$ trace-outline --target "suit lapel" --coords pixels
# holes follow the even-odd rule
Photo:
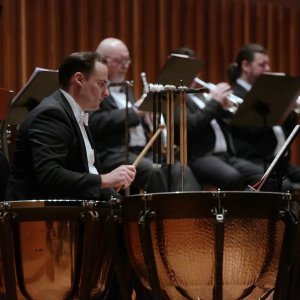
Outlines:
[[[89,171],[87,157],[86,149],[84,141],[79,125],[71,107],[67,100],[59,90],[54,93],[54,96],[57,100],[62,106],[66,112],[72,124],[72,126],[77,137],[79,142],[81,151],[81,155],[84,167],[87,172]],[[88,133],[87,134],[90,140],[91,140]],[[91,144],[92,148],[94,148],[93,144]]]
[[[234,94],[237,96],[243,98],[241,99],[245,99],[246,96],[248,92],[246,89],[237,83],[236,83],[233,89]]]
[[[95,148],[94,145],[93,139],[91,133],[89,129],[89,127],[84,125],[84,127],[86,131],[88,138],[92,148],[93,150]]]

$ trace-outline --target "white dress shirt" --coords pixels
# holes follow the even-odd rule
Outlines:
[[[212,119],[210,123],[213,129],[215,136],[215,143],[213,151],[213,153],[216,153],[227,152],[227,143],[224,135],[219,125],[215,119]],[[201,109],[202,109],[205,107],[206,103],[198,97],[196,95],[190,94],[191,99],[192,99],[197,106]]]
[[[129,128],[130,139],[129,140],[129,147],[143,147],[145,146],[147,142],[143,127],[140,123],[139,125],[132,127]],[[115,87],[110,87],[110,93],[111,95],[114,99],[119,109],[125,109],[126,107],[126,95],[124,92],[120,91],[120,87],[114,86]],[[128,108],[132,107],[132,105],[130,101],[128,103]]]
[[[83,119],[86,118],[86,114],[81,108],[71,95],[69,94],[65,91],[61,89],[60,90],[66,98],[71,107],[75,117],[79,125],[81,131],[85,146],[87,155],[87,159],[88,163],[89,173],[94,174],[99,174],[95,166],[94,167],[95,159],[94,149],[92,149],[92,148],[89,140],[84,126]]]

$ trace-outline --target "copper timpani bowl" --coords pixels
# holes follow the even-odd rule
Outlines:
[[[296,267],[293,257],[299,247],[298,228],[298,199],[288,194],[259,192],[186,192],[129,196],[123,201],[121,219],[127,249],[131,263],[142,284],[150,291],[154,299],[227,299],[296,299],[290,296]]]
[[[17,299],[48,299],[89,299],[93,297],[103,299],[107,291],[111,273],[111,256],[107,248],[105,226],[106,219],[111,213],[111,205],[103,202],[72,200],[33,200],[31,201],[19,201],[2,203],[0,209],[0,298],[12,300]]]

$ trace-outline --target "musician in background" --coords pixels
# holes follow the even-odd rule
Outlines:
[[[126,103],[126,96],[123,89],[119,86],[113,85],[109,87],[110,95],[104,100],[99,109],[90,115],[90,126],[95,142],[97,154],[104,168],[108,171],[125,162],[126,158],[125,127],[126,115],[125,111]],[[109,82],[115,84],[125,82],[127,72],[131,62],[130,55],[127,47],[121,40],[114,38],[105,38],[98,46],[96,51],[107,59],[108,63],[108,74]],[[129,105],[127,122],[129,127],[129,159],[128,163],[133,163],[137,156],[143,149],[147,142],[146,133],[147,129],[144,123],[145,112],[138,110],[135,106],[135,99],[133,95],[132,89],[129,88]],[[148,192],[167,192],[167,180],[163,169],[155,167],[151,159],[147,158],[143,158],[141,162],[137,167],[137,171],[135,183],[137,188],[142,188]],[[185,174],[184,190],[199,190],[199,185],[190,170],[186,167]],[[180,190],[179,163],[172,169],[171,190],[173,191]]]
[[[228,99],[231,89],[229,83],[219,83],[214,90],[211,90],[208,97],[203,97],[203,95],[187,94],[187,128],[188,158],[189,164],[199,182],[205,184],[211,184],[223,190],[244,190],[247,185],[256,183],[263,174],[262,168],[246,160],[237,157],[232,143],[228,124],[226,120],[233,115],[228,110],[231,104]],[[183,54],[193,57],[195,53],[192,49],[184,48],[179,48],[172,53]],[[176,128],[179,132],[179,113],[177,109],[175,123]]]
[[[132,165],[122,166],[106,174],[100,174],[100,167],[94,155],[93,144],[87,125],[86,111],[94,110],[98,108],[104,97],[108,95],[107,82],[108,81],[106,60],[94,52],[78,52],[72,54],[65,59],[59,68],[59,80],[60,88],[51,95],[43,100],[36,108],[31,111],[20,125],[18,129],[13,157],[8,200],[47,199],[92,199],[109,200],[111,196],[120,196],[112,189],[127,188],[134,179],[136,170]]]
[[[256,126],[232,126],[231,129],[235,148],[238,156],[250,160],[255,163],[266,168],[272,161],[297,123],[297,116],[295,112],[291,112],[282,126],[277,125],[272,127]],[[242,47],[237,55],[236,62],[230,65],[228,69],[228,75],[233,85],[233,93],[243,99],[244,99],[254,83],[263,73],[270,71],[270,60],[266,49],[262,46],[258,44],[249,44]],[[283,181],[282,191],[293,190],[292,182],[300,182],[300,168],[290,165],[288,161],[289,157],[287,156],[278,167],[277,171],[286,177]]]

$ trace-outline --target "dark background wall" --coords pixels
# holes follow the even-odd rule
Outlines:
[[[260,43],[268,48],[273,71],[279,71],[294,76],[300,76],[299,50],[300,46],[300,2],[294,0],[152,0],[5,0],[0,1],[4,5],[0,21],[0,87],[8,88],[18,92],[36,66],[56,69],[64,57],[73,51],[94,50],[101,39],[111,36],[118,37],[126,42],[134,59],[127,79],[134,80],[135,93],[140,96],[142,85],[139,73],[145,70],[149,82],[153,82],[171,50],[181,46],[193,47],[200,57],[206,61],[199,75],[206,81],[217,82],[226,80],[226,69],[229,63],[233,61],[240,46],[250,42]],[[293,160],[300,163],[300,144],[298,140],[293,147]]]

